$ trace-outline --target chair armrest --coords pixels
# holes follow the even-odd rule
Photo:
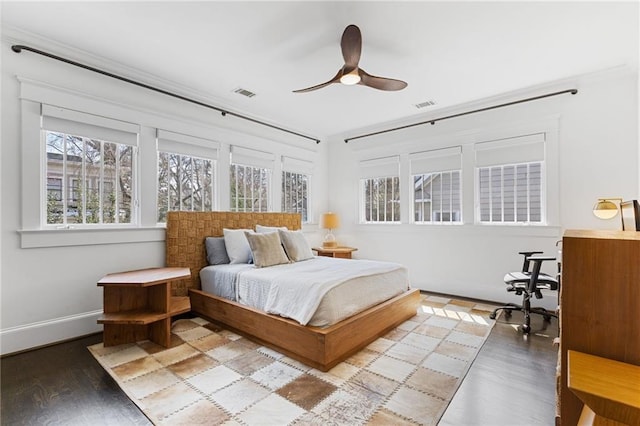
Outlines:
[[[543,254],[543,252],[541,251],[522,251],[518,253],[527,257],[529,257],[535,254]]]
[[[529,256],[528,260],[529,259],[531,261],[537,261],[541,263],[544,261],[549,261],[556,260],[556,257],[550,256]]]

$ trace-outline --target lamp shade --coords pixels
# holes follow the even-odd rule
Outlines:
[[[613,202],[607,199],[599,199],[597,203],[594,205],[593,212],[595,216],[601,219],[610,219],[614,217],[618,214],[618,206]]]
[[[320,222],[320,227],[324,229],[335,229],[339,227],[340,223],[338,215],[335,213],[329,212],[321,215]]]

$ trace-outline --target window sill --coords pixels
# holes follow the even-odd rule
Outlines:
[[[82,228],[77,229],[17,230],[21,238],[21,248],[36,248],[91,245],[114,244],[148,242],[159,242],[165,240],[165,226],[157,226],[159,227],[117,228],[100,228],[96,229]]]

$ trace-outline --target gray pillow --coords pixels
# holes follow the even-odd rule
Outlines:
[[[265,267],[289,263],[289,260],[282,246],[279,235],[275,232],[259,234],[260,233],[245,232],[246,238],[250,247],[254,263],[257,268]]]
[[[205,241],[205,245],[207,256],[207,260],[209,265],[229,264],[230,260],[227,253],[225,244],[224,237],[206,237]]]
[[[301,231],[288,231],[278,230],[278,232],[286,253],[288,257],[292,262],[296,262],[313,258],[314,256],[312,251],[306,239]]]

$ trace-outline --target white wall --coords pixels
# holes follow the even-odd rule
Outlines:
[[[408,266],[413,286],[426,290],[487,300],[517,302],[516,296],[505,292],[503,277],[505,272],[519,269],[522,262],[518,250],[544,250],[546,254],[556,255],[556,241],[560,240],[565,229],[620,229],[620,220],[602,221],[594,217],[591,210],[598,197],[614,196],[630,199],[639,198],[637,71],[624,68],[573,79],[489,100],[480,106],[486,106],[576,87],[579,91],[578,95],[563,95],[439,122],[352,141],[347,144],[339,137],[331,141],[330,152],[331,164],[329,208],[342,216],[342,227],[334,233],[341,244],[358,246],[357,257],[398,261]],[[558,176],[557,183],[549,188],[549,207],[552,212],[547,227],[482,226],[473,224],[473,175],[463,173],[463,184],[470,190],[463,198],[465,225],[417,225],[409,223],[410,204],[404,196],[402,211],[402,225],[358,224],[358,158],[401,153],[401,169],[403,153],[428,150],[452,143],[471,143],[492,134],[505,136],[516,129],[543,127],[550,124],[557,126],[557,164],[548,161],[549,172]],[[457,109],[391,125],[386,129],[474,109],[474,104]],[[539,303],[553,309],[557,302],[554,293]],[[347,137],[385,129],[379,128],[350,133]],[[544,269],[550,273],[555,272],[556,265],[549,263]],[[407,172],[401,171],[401,180],[409,177]]]
[[[119,231],[115,240],[130,240],[126,243],[97,244],[94,235],[105,241],[113,240],[113,232],[92,234],[83,231],[61,230],[46,233],[28,228],[23,221],[23,202],[22,187],[30,182],[23,182],[20,85],[18,77],[68,91],[65,98],[91,105],[98,103],[105,104],[116,113],[130,115],[128,120],[142,125],[139,144],[141,151],[155,152],[155,126],[196,136],[209,135],[226,147],[226,167],[219,167],[218,179],[227,177],[229,144],[236,144],[300,158],[299,152],[316,160],[311,191],[318,195],[311,209],[316,221],[326,205],[326,158],[328,146],[277,131],[229,116],[223,117],[217,112],[27,52],[16,54],[9,49],[12,44],[31,44],[28,36],[3,33],[1,49],[2,79],[1,209],[0,278],[2,307],[0,311],[0,351],[5,354],[99,331],[96,320],[102,311],[102,289],[95,284],[105,274],[118,271],[163,266],[165,261],[164,228],[155,226],[153,209],[142,222],[146,229],[135,232]],[[79,61],[100,65],[99,59],[56,46],[48,46],[44,40],[37,40],[36,46]],[[154,83],[151,76],[139,75],[133,70],[114,68],[114,64],[105,64],[103,68],[136,80]],[[142,175],[143,198],[155,197],[155,174]],[[320,239],[314,223],[303,227],[310,240],[315,243]],[[218,209],[229,209],[229,192],[221,189]],[[166,90],[185,94],[184,88],[168,86],[166,82],[157,82]],[[20,248],[25,241],[30,245],[53,245],[50,247]],[[155,167],[153,159],[141,165],[141,170]],[[81,245],[62,246],[72,240],[81,241]],[[37,168],[39,164],[25,164],[24,168]],[[216,105],[214,101],[203,101]]]

